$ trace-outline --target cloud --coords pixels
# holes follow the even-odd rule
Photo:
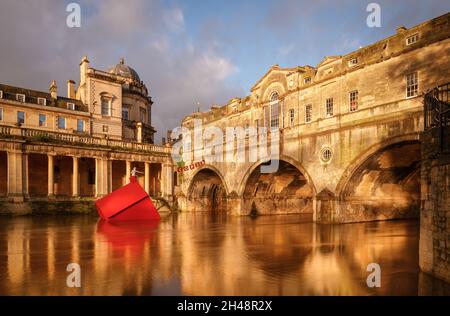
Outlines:
[[[290,54],[294,49],[296,45],[295,43],[290,43],[290,44],[283,46],[279,47],[278,50],[278,55],[281,55],[279,56],[284,57]]]
[[[243,89],[236,85],[231,84],[229,79],[238,72],[238,68],[231,59],[226,57],[211,43],[200,38],[190,38],[186,33],[186,26],[182,9],[176,6],[168,8],[160,1],[133,0],[128,1],[108,0],[95,2],[87,0],[79,1],[82,12],[82,27],[70,29],[66,25],[66,3],[60,1],[44,0],[37,1],[27,0],[20,1],[3,0],[0,12],[0,82],[8,84],[47,91],[51,80],[57,79],[60,95],[66,95],[65,84],[68,79],[79,81],[79,62],[82,56],[88,55],[93,67],[105,70],[112,65],[118,63],[120,57],[125,57],[125,62],[136,70],[147,86],[154,101],[152,112],[153,124],[158,131],[158,138],[165,136],[166,130],[177,126],[183,117],[196,109],[196,102],[200,102],[202,109],[207,109],[212,104],[225,102],[233,96],[243,94]]]
[[[178,8],[173,8],[175,9],[167,10],[164,14],[163,19],[169,30],[173,32],[179,32],[184,31],[184,16],[182,11]]]

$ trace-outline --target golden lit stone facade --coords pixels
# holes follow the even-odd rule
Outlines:
[[[420,151],[419,134],[423,129],[423,92],[447,81],[450,70],[450,13],[410,28],[398,27],[396,34],[343,56],[326,57],[316,67],[304,66],[285,68],[275,65],[254,85],[249,96],[231,99],[225,106],[213,106],[210,111],[194,113],[183,120],[182,125],[193,132],[195,119],[200,119],[203,129],[213,126],[225,131],[226,127],[265,127],[280,130],[279,171],[270,175],[261,174],[260,167],[267,159],[237,163],[236,149],[239,141],[244,142],[247,154],[252,144],[249,135],[241,135],[232,140],[232,150],[228,152],[226,144],[229,140],[224,138],[222,161],[212,161],[202,168],[184,173],[178,191],[180,206],[187,210],[202,209],[206,206],[220,206],[236,214],[267,213],[312,213],[315,220],[323,222],[340,222],[378,220],[393,218],[417,217],[420,205]],[[183,148],[193,161],[195,151],[205,149],[205,143],[188,143],[185,138]],[[225,160],[230,152],[233,160]]]
[[[5,212],[56,211],[62,209],[66,211],[91,208],[93,199],[107,194],[127,183],[133,166],[141,172],[139,179],[140,183],[151,196],[168,199],[172,196],[172,162],[170,154],[170,147],[152,144],[155,131],[151,125],[151,110],[152,102],[145,85],[140,79],[135,70],[125,64],[123,59],[115,66],[106,72],[90,67],[88,59],[84,57],[80,64],[80,84],[76,90],[74,81],[69,80],[67,84],[67,97],[58,96],[58,89],[56,82],[52,81],[48,93],[0,84],[0,202],[9,203],[4,208]],[[30,202],[26,206],[10,204],[9,202],[25,202]],[[67,204],[61,202],[72,202]]]

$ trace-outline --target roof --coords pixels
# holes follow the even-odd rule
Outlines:
[[[121,76],[127,78],[129,78],[137,82],[141,82],[140,78],[138,74],[134,69],[127,65],[125,63],[123,58],[121,58],[119,64],[116,65],[109,68],[108,71],[109,73]]]
[[[52,98],[50,93],[29,89],[1,84],[0,85],[0,91],[3,91],[3,99],[7,100],[16,101],[16,95],[21,94],[25,95],[25,103],[29,103],[34,104],[45,107],[55,107],[65,109],[67,109],[67,103],[73,103],[75,106],[75,110],[84,112],[88,112],[88,108],[83,103],[81,100],[74,99],[63,97],[57,97],[57,99]],[[46,99],[46,105],[44,106],[38,104],[38,98],[42,98]]]
[[[273,72],[275,71],[290,72],[298,71],[303,69],[304,68],[300,66],[289,68],[283,68],[278,65],[274,65],[269,68],[269,69],[265,74],[265,75],[258,80],[253,86],[251,89],[251,91],[255,90],[261,82]]]

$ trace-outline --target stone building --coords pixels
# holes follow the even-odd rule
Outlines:
[[[422,153],[421,176],[421,197],[422,202],[420,216],[419,264],[422,270],[450,283],[450,83],[435,88],[425,95],[425,125],[424,131],[421,135]]]
[[[90,206],[93,198],[102,196],[127,183],[131,168],[136,167],[142,173],[138,180],[151,196],[170,198],[172,190],[172,163],[169,146],[153,145],[155,131],[151,123],[152,100],[145,85],[135,70],[125,64],[123,59],[107,71],[99,70],[91,67],[86,56],[80,62],[80,82],[77,89],[73,80],[67,81],[67,96],[60,96],[55,80],[50,84],[49,93],[0,84],[0,194],[2,202],[29,202],[28,207],[40,202],[55,201],[75,202],[64,206],[70,210],[72,206],[85,205]],[[17,207],[13,204],[3,207],[7,212],[14,209],[27,210],[31,209],[23,206]],[[51,203],[40,203],[41,208],[53,207]]]
[[[200,120],[204,132],[207,127],[218,127],[222,138],[226,127],[242,127],[245,132],[230,140],[225,137],[213,150],[223,150],[223,155],[194,170],[184,172],[178,179],[177,198],[182,209],[190,210],[207,209],[225,209],[235,214],[311,213],[315,221],[323,222],[347,222],[418,217],[420,206],[420,173],[421,155],[419,135],[423,128],[423,92],[449,81],[450,65],[450,13],[409,28],[399,26],[392,36],[342,56],[327,56],[317,65],[286,68],[275,65],[252,87],[249,95],[242,98],[233,98],[224,106],[212,106],[209,111],[192,113],[180,123],[191,132],[183,135],[182,146],[185,163],[196,162],[195,153],[205,149],[208,139],[204,139],[196,144],[192,136],[196,119]],[[269,160],[261,156],[251,162],[248,152],[262,137],[259,130],[257,135],[250,134],[250,127],[266,127],[269,131],[265,137],[271,138],[270,130],[279,132],[279,167],[277,173],[261,174],[261,166]],[[247,153],[245,162],[238,162],[236,150],[240,143],[244,144]],[[226,158],[230,153],[232,160]]]

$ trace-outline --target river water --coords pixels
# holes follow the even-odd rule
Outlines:
[[[335,225],[314,224],[308,215],[264,216],[256,218],[227,216],[222,214],[193,213],[166,216],[158,223],[138,223],[110,224],[101,222],[94,216],[16,217],[0,217],[0,295],[394,295],[449,294],[448,287],[420,273],[418,267],[418,221],[408,220]],[[375,262],[381,266],[381,288],[370,288],[365,284],[369,273],[366,266]],[[79,263],[81,288],[69,288],[66,283],[73,270],[65,271],[70,263]]]

